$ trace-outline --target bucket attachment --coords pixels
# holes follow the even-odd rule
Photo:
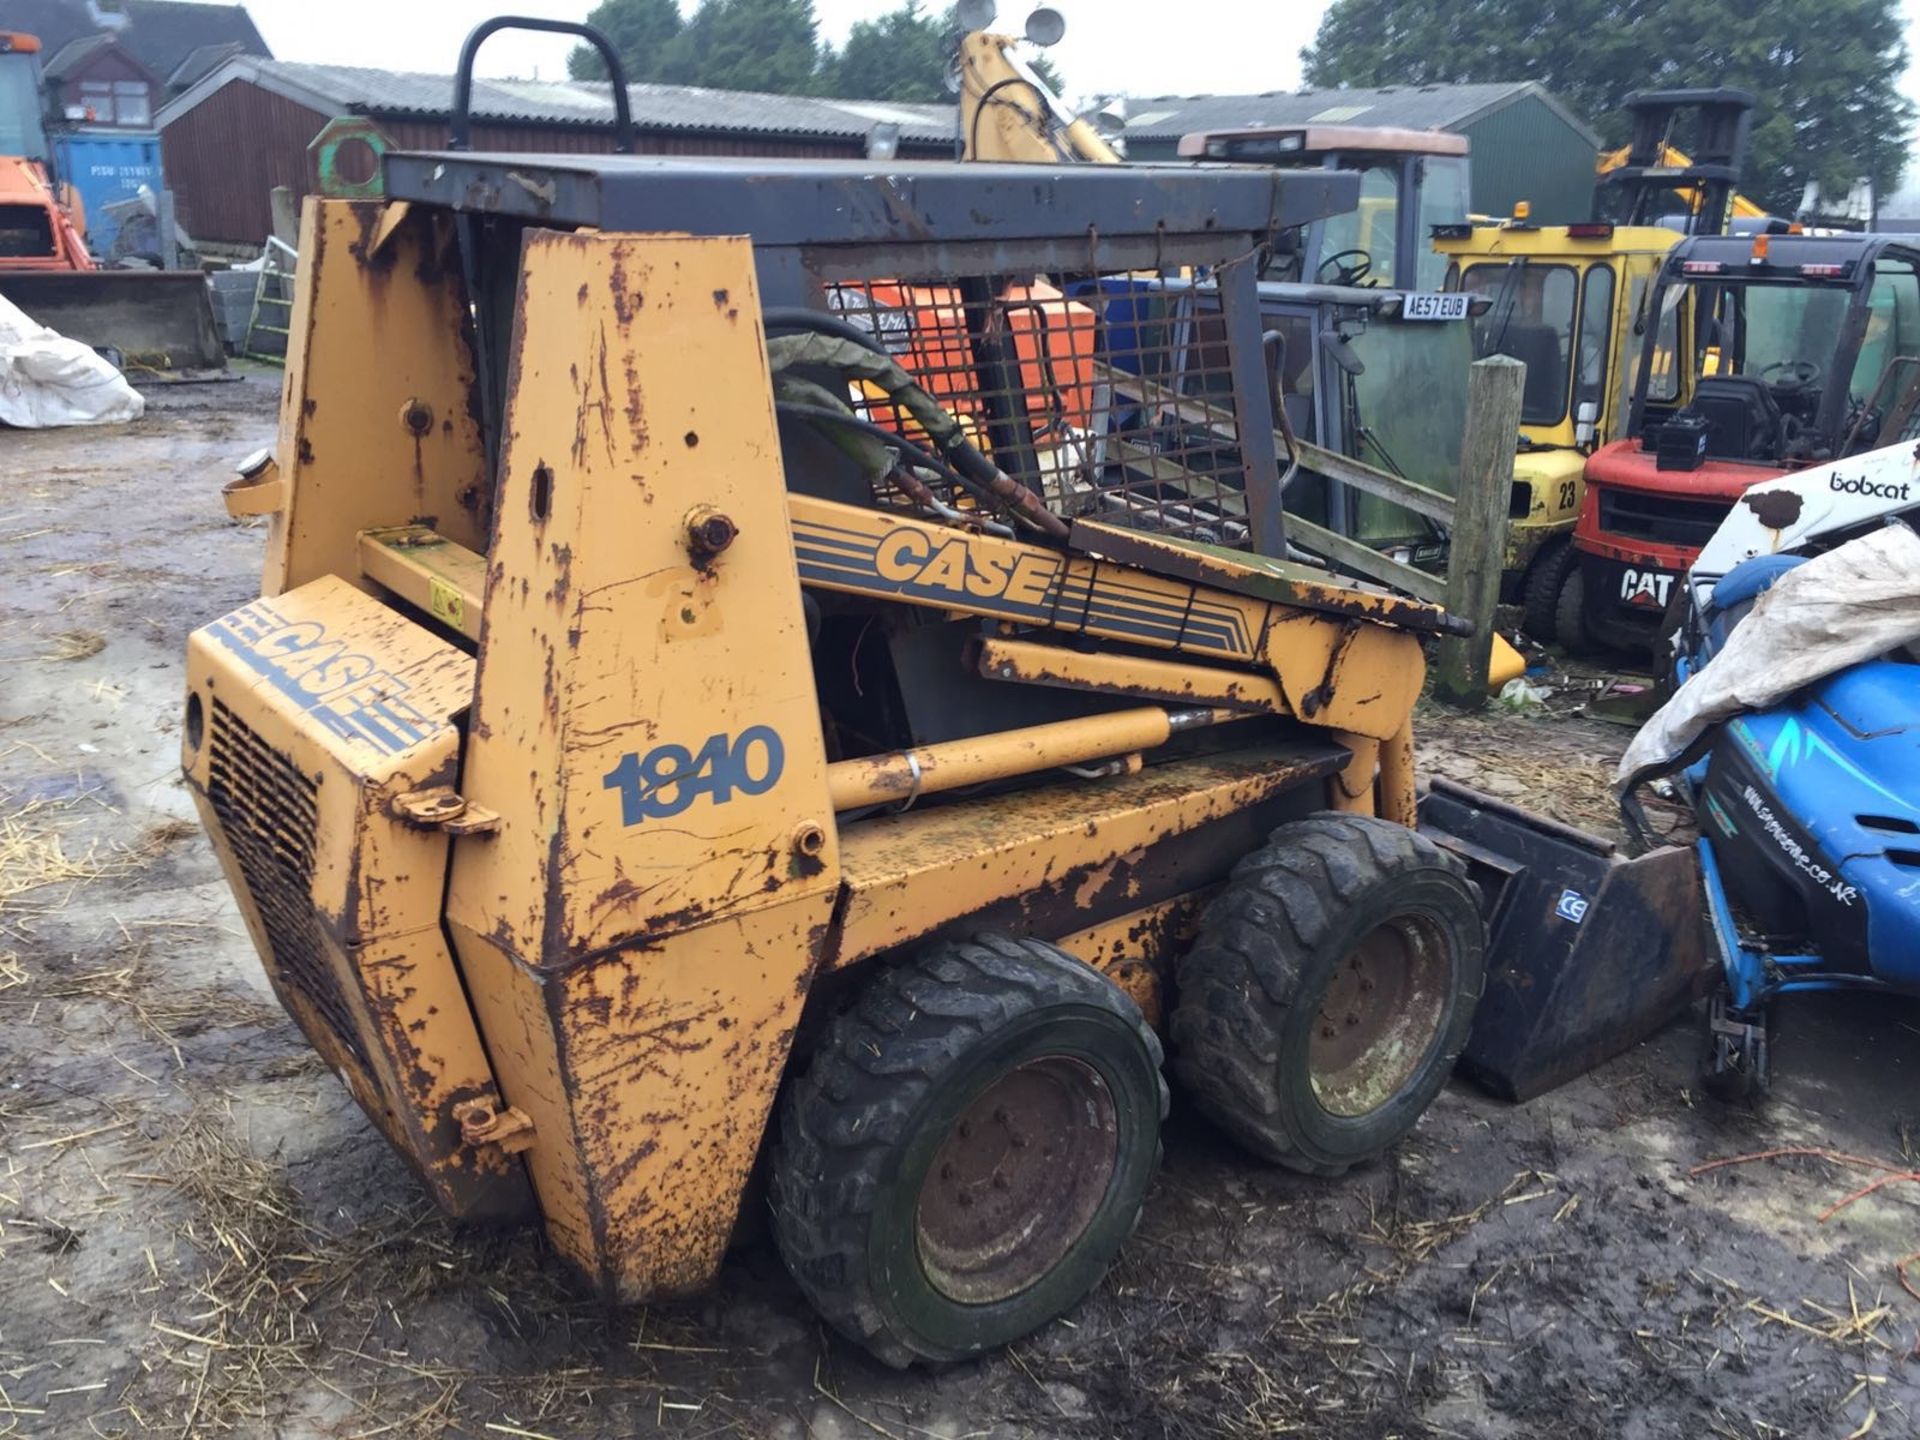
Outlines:
[[[1574,1078],[1651,1034],[1707,988],[1710,973],[1697,862],[1690,848],[1665,847],[1634,859],[1617,853],[1613,844],[1455,783],[1436,778],[1419,805],[1419,830],[1464,861],[1480,890],[1489,936],[1486,989],[1459,1065],[1472,1079],[1502,1098],[1522,1102]]]
[[[94,270],[0,272],[0,293],[39,324],[91,347],[118,351],[128,367],[168,372],[226,368],[226,354],[215,324],[207,278],[202,271]]]

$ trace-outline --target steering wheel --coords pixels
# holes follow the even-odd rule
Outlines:
[[[1316,268],[1316,282],[1328,283],[1327,271],[1331,266],[1335,272],[1331,283],[1344,286],[1356,286],[1371,274],[1372,258],[1367,249],[1351,248],[1330,254],[1322,260]]]
[[[1778,395],[1792,395],[1814,388],[1822,377],[1821,368],[1812,362],[1804,360],[1793,360],[1773,363],[1762,368],[1758,376]],[[1780,372],[1777,377],[1769,379],[1775,372]]]

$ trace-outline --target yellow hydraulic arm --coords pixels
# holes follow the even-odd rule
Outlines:
[[[1627,164],[1629,147],[1602,153],[1596,165],[1596,176],[1603,176]],[[1732,215],[1742,218],[1756,218],[1765,216],[1768,212],[1764,208],[1743,195],[1736,192],[1732,200]],[[1672,146],[1662,146],[1660,164],[1677,168],[1689,167],[1692,162],[1689,156]],[[1693,187],[1676,187],[1675,193],[1686,199],[1691,206],[1700,202]]]
[[[1119,163],[1120,157],[1086,119],[1071,114],[1041,78],[1012,51],[1019,38],[978,31],[964,36],[959,57],[961,134],[964,160],[1051,163],[1066,159],[1108,164]]]

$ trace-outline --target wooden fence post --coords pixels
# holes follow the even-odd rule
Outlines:
[[[1494,355],[1471,366],[1459,478],[1448,559],[1446,609],[1474,624],[1472,637],[1442,637],[1437,649],[1436,697],[1459,708],[1474,709],[1485,703],[1496,609],[1507,536],[1509,503],[1522,407],[1525,364],[1509,357]]]

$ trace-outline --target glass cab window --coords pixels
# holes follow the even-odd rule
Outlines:
[[[44,160],[48,153],[41,117],[42,113],[32,54],[15,52],[0,55],[0,154]]]
[[[1430,237],[1434,226],[1466,222],[1469,214],[1469,180],[1468,159],[1463,156],[1427,156],[1420,161],[1421,172],[1417,237]],[[1416,280],[1418,288],[1426,290],[1443,288],[1449,266],[1448,258],[1426,246],[1419,253]]]
[[[1874,396],[1886,371],[1896,358],[1920,353],[1920,277],[1911,261],[1886,256],[1875,263],[1874,279],[1869,293],[1867,326],[1850,384],[1850,398],[1854,404],[1865,404]]]
[[[1356,266],[1362,257],[1351,252],[1362,252],[1369,265],[1362,281],[1383,286],[1393,284],[1398,216],[1399,171],[1397,165],[1373,165],[1361,171],[1360,199],[1355,210],[1328,218],[1324,223],[1316,279],[1320,283],[1333,283],[1340,277],[1329,261],[1339,255],[1341,269]]]
[[[1484,356],[1501,353],[1526,364],[1521,418],[1525,424],[1555,425],[1567,417],[1578,282],[1572,267],[1518,262],[1508,265],[1485,265],[1468,268],[1461,277],[1461,289],[1491,297],[1490,309],[1475,324],[1476,354]]]
[[[1581,404],[1592,402],[1604,412],[1612,325],[1615,278],[1610,265],[1595,265],[1586,272],[1583,283],[1573,398],[1576,411]]]

